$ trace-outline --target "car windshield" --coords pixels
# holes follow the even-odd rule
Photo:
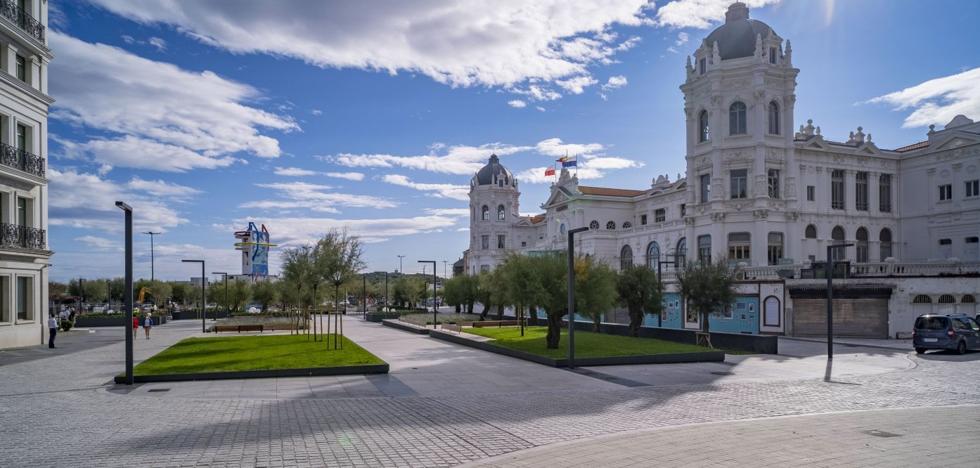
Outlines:
[[[915,327],[916,329],[929,330],[943,330],[947,328],[947,323],[945,317],[921,317],[916,320]]]

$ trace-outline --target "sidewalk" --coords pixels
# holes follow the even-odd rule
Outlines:
[[[912,339],[872,339],[844,337],[834,337],[834,342],[835,346],[861,347],[872,348],[896,350],[908,352],[913,350]],[[786,340],[806,342],[823,343],[827,341],[825,337],[789,337],[781,336],[780,340]]]
[[[462,466],[524,467],[537,466],[587,467],[676,466],[976,466],[978,456],[972,448],[980,437],[980,428],[976,423],[980,415],[980,406],[880,410],[803,416],[796,416],[679,426],[658,429],[625,432],[583,440],[574,440],[533,448],[467,464]]]

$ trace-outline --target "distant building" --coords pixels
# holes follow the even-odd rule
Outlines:
[[[0,265],[0,348],[19,347],[43,343],[47,338],[48,283],[49,274],[46,268],[52,255],[47,242],[48,213],[47,158],[47,116],[53,100],[48,94],[48,64],[53,56],[46,39],[49,2],[38,0],[23,0],[18,2],[4,1],[0,11],[0,150]]]
[[[861,126],[843,141],[828,140],[809,119],[794,133],[797,69],[793,67],[791,45],[766,24],[749,18],[749,9],[738,1],[727,10],[725,23],[708,35],[688,62],[683,85],[687,174],[683,177],[655,176],[649,188],[637,190],[580,185],[576,175],[564,168],[537,216],[520,216],[518,182],[494,154],[470,182],[470,247],[464,254],[466,272],[472,275],[495,268],[509,252],[533,253],[565,250],[568,229],[583,227],[590,229],[578,236],[577,253],[595,257],[618,269],[641,263],[656,269],[661,261],[685,262],[721,258],[742,266],[746,279],[778,280],[779,288],[743,285],[744,301],[711,325],[741,333],[809,333],[819,330],[819,302],[809,301],[816,286],[806,283],[831,243],[855,243],[835,259],[853,262],[853,275],[867,278],[926,277],[941,274],[962,276],[956,281],[878,279],[867,291],[878,301],[854,314],[854,335],[889,336],[910,328],[914,313],[936,310],[975,313],[976,276],[980,269],[980,124],[960,115],[939,131],[931,127],[925,140],[896,149],[879,149]],[[697,314],[687,313],[679,297],[668,296],[668,308],[676,313],[675,327],[697,327]],[[793,291],[800,293],[794,312]],[[670,276],[675,264],[663,265]]]

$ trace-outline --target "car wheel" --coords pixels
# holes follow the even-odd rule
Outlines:
[[[926,350],[925,348],[915,348],[916,353],[919,354],[924,354]]]
[[[960,341],[958,344],[957,349],[957,353],[962,355],[966,353],[967,349],[966,343],[964,341]]]

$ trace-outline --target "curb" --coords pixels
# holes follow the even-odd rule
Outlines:
[[[841,342],[837,341],[835,337],[834,346],[842,346],[864,348],[880,349],[904,352],[909,352],[913,350],[913,348],[901,348],[897,346],[891,346],[868,344],[860,344]],[[824,339],[813,339],[797,337],[792,337],[780,336],[780,339],[783,339],[791,341],[805,342],[818,343],[826,345],[827,341]]]
[[[382,325],[397,329],[414,333],[426,335],[429,334],[432,329],[415,325],[395,319],[386,319],[381,321]]]
[[[688,363],[697,362],[722,362],[726,359],[723,351],[706,351],[704,352],[646,355],[620,356],[592,358],[576,358],[575,365],[581,367],[615,365],[651,364]],[[429,337],[507,356],[525,360],[553,367],[568,367],[568,358],[555,359],[541,356],[534,354],[502,347],[486,342],[475,341],[456,334],[435,330],[429,333]]]
[[[327,367],[272,370],[244,371],[218,372],[187,374],[169,374],[134,376],[134,383],[168,382],[183,381],[240,379],[291,377],[326,376],[376,374],[385,374],[389,372],[389,364],[382,364]],[[114,379],[115,384],[126,384],[125,375],[117,375]]]

